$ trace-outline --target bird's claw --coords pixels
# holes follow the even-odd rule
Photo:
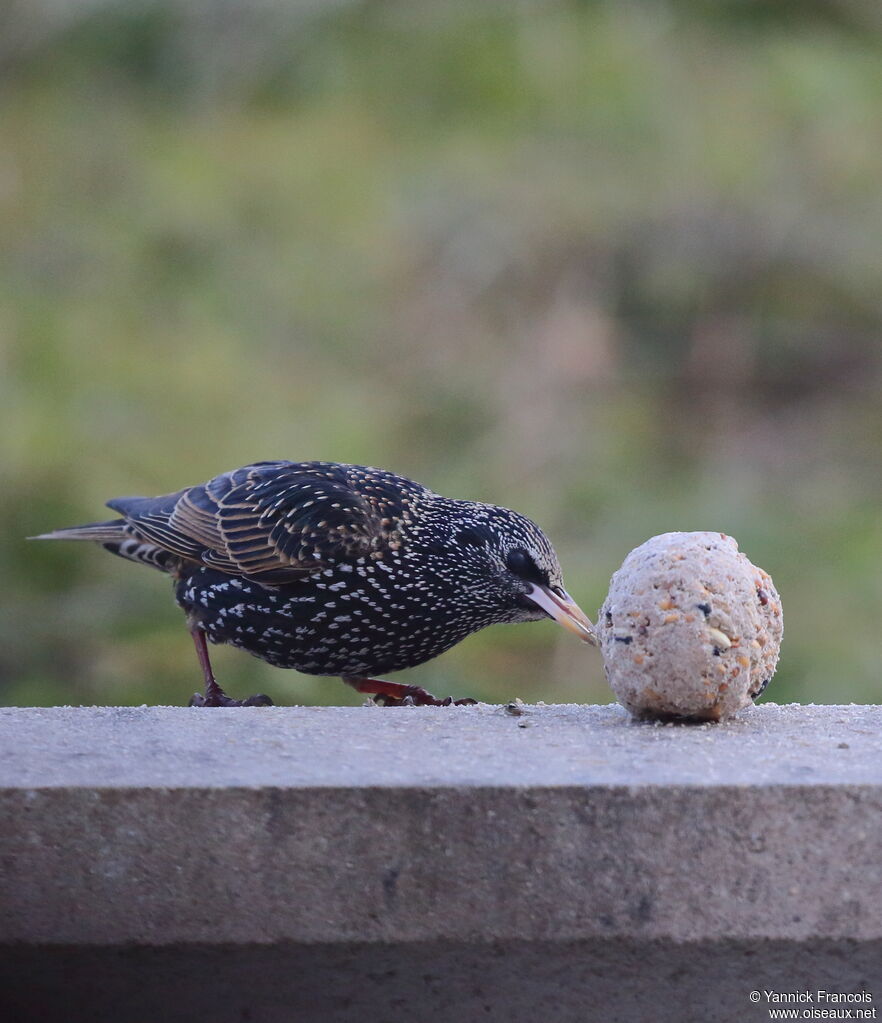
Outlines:
[[[253,695],[243,700],[235,700],[224,694],[208,697],[199,693],[194,693],[187,705],[191,707],[243,707],[274,706],[272,699],[264,694]]]
[[[477,700],[466,698],[454,701],[450,695],[443,699],[438,699],[421,687],[415,686],[407,686],[405,694],[401,697],[395,697],[385,694],[377,694],[374,698],[375,703],[385,707],[420,706],[435,706],[440,707],[477,705]]]

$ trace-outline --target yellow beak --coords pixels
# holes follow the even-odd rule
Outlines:
[[[567,593],[560,595],[549,588],[531,583],[531,588],[525,595],[563,627],[576,635],[585,642],[594,646],[597,642],[593,624]]]

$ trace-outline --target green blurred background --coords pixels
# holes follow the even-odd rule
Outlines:
[[[214,0],[0,3],[0,288],[2,500],[0,703],[184,703],[200,679],[183,621],[164,578],[86,545],[25,544],[24,535],[104,517],[102,502],[113,495],[166,493],[254,459],[321,459],[371,463],[410,475],[444,494],[510,505],[538,520],[555,541],[571,592],[592,615],[626,552],[651,535],[673,529],[722,529],[772,575],[785,600],[786,643],[769,699],[841,703],[882,700],[882,15],[876,3],[838,2],[289,2]],[[550,623],[489,629],[407,676],[436,692],[494,700],[607,701],[599,657]],[[266,691],[281,703],[359,703],[340,682],[278,671],[229,648],[215,649],[216,670],[232,694]]]

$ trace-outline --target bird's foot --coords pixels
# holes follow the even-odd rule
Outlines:
[[[222,692],[208,695],[194,693],[189,702],[188,706],[193,707],[243,707],[270,706],[274,705],[272,699],[263,694],[254,695],[242,700],[236,700],[231,698]]]
[[[255,695],[240,701],[230,698],[223,690],[215,678],[211,666],[206,641],[206,633],[196,625],[191,625],[191,631],[200,665],[202,669],[205,683],[204,694],[195,693],[191,698],[188,705],[192,707],[231,707],[254,706],[270,706],[274,703],[269,697],[263,694]]]
[[[386,707],[419,706],[435,706],[439,707],[456,706],[467,706],[476,705],[478,701],[471,698],[465,698],[454,701],[450,696],[440,700],[427,693],[427,698],[421,698],[410,695],[400,699],[386,696],[382,694],[377,694],[372,697],[372,702],[379,706]]]
[[[373,696],[374,703],[386,707],[413,706],[435,706],[439,707],[476,705],[477,701],[471,698],[460,699],[455,701],[449,696],[443,699],[438,699],[423,688],[412,685],[403,685],[404,695],[396,696],[385,693],[378,693]]]
[[[469,698],[454,701],[451,697],[440,700],[421,687],[360,676],[343,676],[343,681],[361,693],[374,696],[374,702],[381,706],[391,707],[404,706],[456,706],[475,705],[477,701]]]

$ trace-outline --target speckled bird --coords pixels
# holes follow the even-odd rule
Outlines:
[[[270,461],[247,465],[167,496],[114,498],[107,503],[121,518],[58,530],[34,539],[94,540],[116,555],[159,569],[173,577],[177,602],[184,611],[204,676],[204,695],[195,694],[189,704],[208,707],[270,704],[262,694],[240,701],[227,697],[212,673],[206,641],[232,644],[276,666],[319,676],[335,676],[386,705],[450,705],[419,687],[378,679],[378,675],[413,667],[434,658],[474,632],[495,623],[520,623],[551,617],[587,642],[595,642],[592,624],[565,591],[557,556],[543,531],[529,519],[504,507],[442,497],[410,479],[371,467],[325,462]]]

